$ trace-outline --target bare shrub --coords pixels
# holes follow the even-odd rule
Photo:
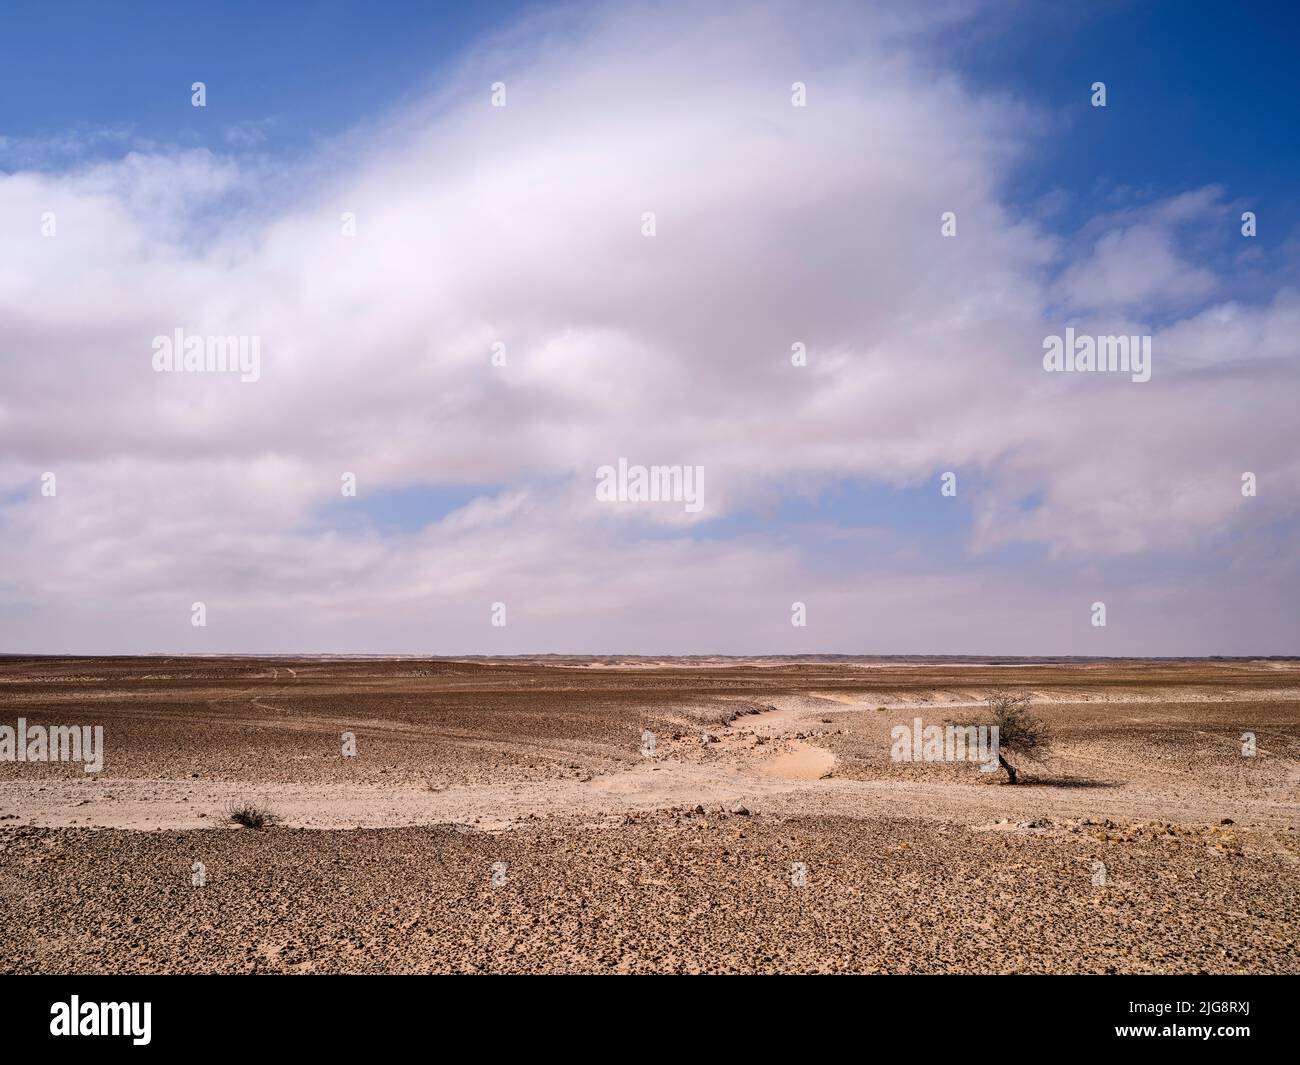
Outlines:
[[[255,829],[271,826],[279,821],[279,817],[269,808],[247,800],[235,800],[226,806],[224,812],[226,820],[239,824],[244,827]]]
[[[1013,693],[1005,689],[993,689],[986,698],[994,724],[998,729],[999,762],[1008,775],[1008,782],[1015,785],[1018,781],[1017,771],[1004,755],[1008,753],[1035,763],[1041,763],[1050,751],[1053,739],[1050,725],[1030,712],[1030,695],[1026,693]]]

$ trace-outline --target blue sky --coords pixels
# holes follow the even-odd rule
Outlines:
[[[225,129],[270,122],[258,151],[299,152],[317,138],[335,135],[426,86],[472,40],[528,8],[528,4],[390,2],[181,3],[145,2],[109,6],[87,0],[69,3],[5,3],[0,58],[8,83],[25,89],[0,104],[0,126],[9,136],[50,137],[75,129],[120,128],[141,138],[226,149]],[[203,127],[196,127],[189,105],[189,86],[198,79],[213,86]]]
[[[1200,185],[1221,184],[1274,220],[1259,240],[1267,246],[1294,236],[1300,208],[1295,189],[1300,147],[1294,133],[1300,126],[1300,11],[1292,4],[1272,2],[1217,3],[1209,0],[1180,3],[1026,4],[989,43],[982,38],[955,49],[961,66],[977,83],[1002,87],[1070,117],[1068,152],[1046,149],[1031,160],[1022,179],[1028,196],[1062,186],[1078,198],[1079,206],[1064,219],[1079,225],[1124,186],[1164,195]],[[1079,88],[1096,80],[1106,81],[1109,101],[1102,123],[1077,108]],[[1059,128],[1054,135],[1059,148],[1066,147]]]
[[[90,647],[105,617],[144,617],[123,649],[424,649],[409,633],[413,568],[437,617],[507,596],[589,597],[590,612],[534,601],[513,650],[756,650],[1225,653],[1295,649],[1284,598],[1297,576],[1276,557],[1295,530],[1295,439],[1271,413],[1295,378],[1293,322],[1300,250],[1300,14],[1283,3],[720,6],[706,17],[687,5],[6,3],[0,15],[0,218],[15,228],[57,206],[61,237],[23,253],[31,274],[0,290],[11,345],[51,352],[14,373],[16,402],[0,411],[0,538],[10,570],[53,574],[0,586],[1,637]],[[749,624],[754,602],[681,629],[670,604],[592,591],[593,574],[666,567],[699,587],[780,573],[772,602],[821,595],[834,624],[808,635]],[[111,360],[184,322],[265,334],[268,376],[255,390],[114,375]],[[1109,380],[1044,381],[1037,339],[1066,324],[1155,335],[1162,362],[1151,383],[1120,393]],[[590,470],[620,457],[705,464],[712,505],[694,518],[661,509],[588,512]],[[103,507],[142,477],[155,486],[160,558],[95,593],[77,621],[75,555],[131,553],[138,526],[112,531]],[[222,590],[256,646],[172,640],[163,602],[197,597]],[[1109,593],[1148,624],[1100,635],[1052,618]],[[55,467],[82,490],[48,529],[34,478]],[[851,597],[886,586],[900,625],[859,631]],[[1258,624],[1235,629],[1194,604],[1251,597],[1264,599]],[[657,244],[621,243],[617,218],[638,218],[648,200],[666,219]],[[1239,507],[1238,471],[1258,468],[1268,489],[1252,512]],[[375,592],[363,605],[323,593],[343,570]],[[381,614],[383,646],[355,647],[345,626]],[[512,369],[494,375],[473,352],[508,337]],[[960,205],[961,235],[951,246],[934,242],[939,210]],[[364,243],[333,239],[339,209],[359,211]],[[783,354],[798,336],[815,349],[806,373],[792,377]],[[810,84],[809,122],[785,105],[792,76]],[[1019,620],[991,633],[979,620],[992,596]],[[79,387],[106,406],[94,426],[77,421]],[[487,110],[487,85],[508,81],[512,107]],[[85,360],[84,383],[68,388],[52,367]],[[278,612],[309,601],[326,617],[288,623]],[[358,497],[337,497],[341,470],[358,471]],[[1258,212],[1259,237],[1242,239],[1241,211]],[[171,551],[179,535],[204,542],[193,558]],[[967,622],[968,638],[933,622],[939,612]],[[822,100],[853,119],[818,125]],[[956,499],[937,491],[946,470],[961,478]],[[57,290],[117,294],[51,303]],[[207,108],[189,106],[194,80],[207,83]],[[1096,80],[1107,83],[1107,108],[1088,105]]]

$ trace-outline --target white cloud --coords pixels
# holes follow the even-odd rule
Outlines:
[[[1089,254],[1065,268],[1055,292],[1071,308],[1095,311],[1130,310],[1152,315],[1203,303],[1218,287],[1213,272],[1187,260],[1178,247],[1179,227],[1192,223],[1209,226],[1216,215],[1222,215],[1218,189],[1209,186],[1114,216],[1095,220],[1092,228],[1097,237]]]

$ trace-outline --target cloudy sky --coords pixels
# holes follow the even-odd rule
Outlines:
[[[98,652],[1288,654],[1300,651],[1300,417],[1300,61],[1297,17],[1266,5],[1026,5],[956,1],[921,4],[601,4],[5,5],[0,47],[0,652]],[[1045,371],[1043,340],[1065,332],[1151,336],[1151,377]],[[260,337],[260,376],[154,372],[154,339],[185,334]],[[703,505],[598,501],[597,468],[618,463],[703,467]]]

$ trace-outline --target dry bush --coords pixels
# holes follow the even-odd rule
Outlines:
[[[237,800],[228,804],[224,811],[225,819],[247,828],[258,829],[275,824],[280,818],[269,808],[247,800]]]
[[[994,689],[987,694],[987,701],[994,725],[998,728],[999,762],[1007,772],[1010,784],[1018,782],[1018,773],[1005,756],[1007,752],[1035,763],[1042,762],[1050,751],[1053,739],[1050,725],[1030,712],[1030,695],[1026,693],[1015,694],[1005,689]]]

